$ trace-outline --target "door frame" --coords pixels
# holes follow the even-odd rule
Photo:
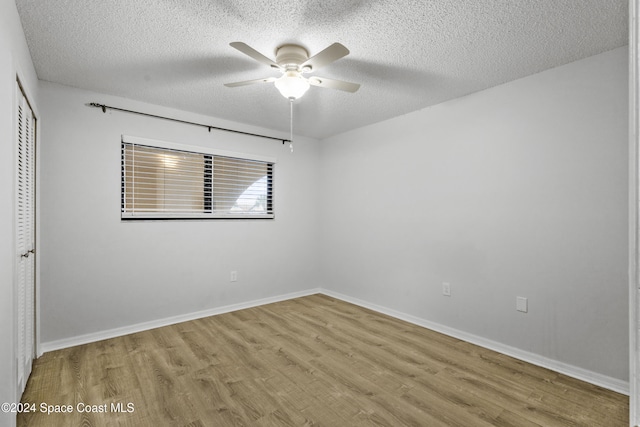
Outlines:
[[[640,142],[640,80],[639,63],[640,55],[638,42],[640,15],[640,0],[630,0],[629,5],[629,259],[628,263],[629,285],[629,365],[630,427],[640,425],[640,363],[639,338],[640,328],[639,316],[640,308],[639,273],[640,258],[639,236],[640,226],[639,210],[640,196],[640,175],[638,170],[639,162],[638,158]]]

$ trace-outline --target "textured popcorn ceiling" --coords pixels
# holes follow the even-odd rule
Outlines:
[[[229,42],[242,41],[274,59],[276,47],[286,43],[302,44],[313,55],[334,42],[343,43],[352,53],[319,71],[317,75],[361,83],[361,89],[355,94],[313,87],[295,105],[295,134],[322,138],[452,99],[627,44],[628,14],[627,0],[298,0],[238,0],[16,0],[30,50],[40,79],[288,132],[289,105],[272,84],[227,88],[224,83],[279,75],[278,71],[258,63],[229,46]]]

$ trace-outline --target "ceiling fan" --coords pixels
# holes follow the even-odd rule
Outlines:
[[[335,43],[310,58],[306,49],[298,45],[288,44],[279,47],[276,51],[276,61],[272,60],[246,44],[241,42],[234,42],[229,45],[258,61],[282,72],[282,77],[271,77],[225,84],[228,87],[235,87],[261,83],[267,83],[274,82],[275,86],[285,98],[292,100],[299,98],[308,90],[310,86],[314,86],[340,90],[353,93],[359,89],[359,84],[321,77],[313,76],[307,78],[302,75],[311,73],[349,54],[349,50],[340,43]]]

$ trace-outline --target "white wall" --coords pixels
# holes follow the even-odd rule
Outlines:
[[[446,103],[330,138],[322,142],[322,238],[321,242],[323,287],[343,294],[622,381],[628,380],[627,199],[628,178],[627,133],[627,48],[620,48]],[[516,295],[529,298],[529,313],[515,311]],[[441,282],[451,283],[452,297],[441,295]]]
[[[41,161],[42,196],[41,207],[42,341],[46,343],[214,308],[316,288],[319,276],[318,250],[319,226],[316,197],[319,187],[319,146],[316,140],[295,137],[295,154],[280,142],[217,131],[209,132],[203,128],[109,110],[106,114],[84,104],[95,102],[223,127],[271,135],[275,132],[105,95],[42,82],[40,92],[43,115]],[[120,134],[130,135],[277,158],[275,170],[275,220],[224,220],[124,222],[120,221]],[[238,282],[230,283],[230,270],[238,271]]]
[[[37,108],[37,78],[29,54],[15,4],[12,0],[0,0],[0,7],[0,344],[0,402],[15,402],[16,385],[15,381],[17,367],[14,354],[15,346],[14,326],[15,274],[14,270],[16,259],[14,228],[15,197],[14,192],[15,164],[15,137],[14,132],[16,76],[19,77],[28,94],[33,105]],[[15,426],[15,415],[0,412],[0,426]]]

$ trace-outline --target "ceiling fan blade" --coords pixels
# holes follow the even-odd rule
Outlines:
[[[322,77],[315,77],[315,76],[308,79],[309,84],[314,86],[340,90],[353,93],[359,90],[360,84],[353,83],[344,81],[331,79]]]
[[[251,80],[238,82],[230,83],[225,83],[224,86],[229,87],[236,87],[254,84],[261,83],[266,83],[273,82],[278,78],[272,77],[268,77],[270,78],[266,78]]]
[[[314,71],[335,61],[349,54],[349,51],[346,47],[339,43],[334,43],[322,51],[305,61],[300,67],[303,68],[307,67],[311,67],[311,71]]]
[[[230,45],[241,52],[262,63],[275,68],[280,68],[277,63],[270,59],[251,47],[246,44],[242,42],[231,42]]]

